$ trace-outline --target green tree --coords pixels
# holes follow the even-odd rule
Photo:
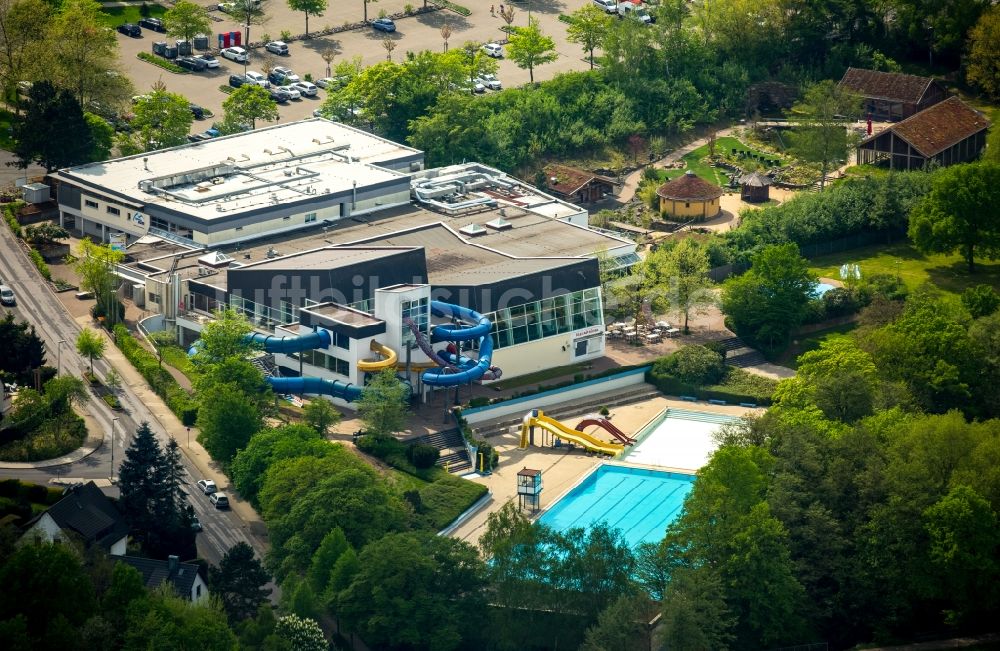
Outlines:
[[[327,0],[288,0],[288,6],[294,11],[300,11],[304,13],[305,17],[305,35],[308,39],[309,33],[308,21],[310,14],[314,16],[322,16],[327,8]]]
[[[114,268],[124,260],[124,252],[114,250],[108,245],[96,244],[85,238],[80,243],[73,269],[79,275],[81,288],[94,293],[97,302],[95,316],[109,316],[112,324],[119,322],[124,315],[124,307],[115,295],[118,279]]]
[[[298,651],[326,651],[329,647],[322,630],[314,619],[304,619],[292,614],[279,618],[275,627],[275,635],[290,642],[292,648]]]
[[[984,257],[991,260],[1000,257],[1000,213],[994,209],[1000,201],[1000,163],[982,162],[951,166],[935,173],[931,192],[911,209],[908,235],[918,249],[926,253],[945,253],[960,252],[970,274],[975,272],[975,256]]]
[[[975,26],[969,34],[968,41],[968,64],[966,70],[966,77],[968,81],[978,86],[989,96],[995,100],[1000,99],[1000,64],[997,60],[996,52],[1000,51],[1000,7],[994,6],[982,14]]]
[[[358,412],[364,424],[367,433],[377,436],[389,436],[404,429],[406,419],[407,403],[409,396],[409,389],[397,379],[393,369],[385,369],[373,377],[370,383],[365,386],[358,401]]]
[[[217,602],[194,603],[177,596],[168,583],[153,592],[142,608],[130,608],[126,627],[124,649],[181,649],[189,647],[192,640],[197,640],[198,648],[210,651],[235,651],[239,645],[235,635],[226,623],[225,614]]]
[[[212,32],[210,16],[205,8],[187,0],[180,0],[165,12],[163,19],[168,34],[182,40],[190,42],[197,34],[208,34]]]
[[[349,546],[340,556],[332,568],[324,597],[324,602],[329,607],[335,608],[337,595],[349,586],[360,569],[360,563],[354,548]]]
[[[752,267],[748,272],[726,283],[722,295],[722,309],[739,335],[770,350],[775,350],[786,342],[790,333],[802,323],[815,281],[809,274],[807,262],[799,255],[797,245],[789,244],[767,246],[752,258]]]
[[[0,320],[0,340],[4,341],[4,354],[0,356],[0,372],[8,374],[21,384],[29,384],[33,382],[34,370],[39,368],[45,364],[45,344],[37,334],[34,326],[25,321],[16,322],[13,311],[7,311]]]
[[[337,612],[349,626],[359,631],[368,643],[381,647],[394,646],[447,650],[456,648],[473,633],[476,619],[472,616],[481,606],[479,594],[482,587],[482,562],[475,549],[462,541],[430,532],[407,532],[387,535],[368,544],[360,553],[360,569],[348,588],[341,592],[337,600]]]
[[[71,91],[80,105],[90,107],[96,102],[109,111],[120,105],[133,91],[128,76],[118,71],[117,50],[118,46],[114,31],[107,28],[102,18],[101,6],[93,0],[69,0],[62,4],[47,28],[44,51],[46,52],[47,76],[57,86]]]
[[[14,153],[17,158],[17,166],[24,169],[33,162],[40,164],[49,172],[64,167],[90,162],[95,147],[94,138],[78,101],[67,90],[57,90],[49,81],[41,81],[33,84],[29,93],[23,117],[15,120],[13,127]]]
[[[795,127],[790,135],[790,150],[797,157],[820,166],[820,189],[825,189],[827,175],[832,166],[847,159],[855,139],[847,130],[847,121],[860,114],[861,106],[860,98],[831,81],[827,80],[813,84],[805,89],[802,100],[793,107],[792,111]]]
[[[103,118],[95,114],[88,112],[84,112],[84,118],[91,135],[93,142],[93,147],[88,157],[88,161],[100,161],[107,160],[110,156],[114,141],[114,127]]]
[[[683,316],[683,333],[689,333],[689,317],[692,312],[696,313],[716,303],[716,298],[711,289],[711,282],[708,275],[710,264],[707,250],[694,239],[685,238],[669,249],[661,249],[652,255],[651,264],[659,278],[658,284],[666,290],[668,303]]]
[[[230,478],[242,496],[259,508],[258,494],[265,478],[265,473],[272,464],[283,459],[310,456],[319,458],[334,453],[334,445],[320,437],[312,427],[296,424],[270,429],[266,429],[253,435],[247,445],[239,450],[230,467]]]
[[[247,84],[237,89],[223,102],[224,118],[222,125],[222,131],[226,133],[237,133],[242,131],[254,129],[258,120],[269,122],[277,121],[279,117],[278,111],[267,90],[259,86],[251,84]]]
[[[581,651],[604,651],[612,649],[631,649],[640,648],[645,638],[646,624],[653,618],[646,616],[650,609],[649,599],[645,595],[633,594],[624,594],[615,599],[605,610],[601,611],[594,625],[587,629],[584,644],[580,647]]]
[[[74,376],[63,375],[54,378],[45,383],[44,388],[45,396],[53,413],[58,414],[67,412],[72,405],[82,404],[89,400],[89,393],[82,380]]]
[[[214,385],[203,393],[197,419],[197,424],[200,430],[198,440],[214,459],[227,466],[231,463],[237,452],[247,445],[252,436],[262,428],[263,423],[261,415],[254,401],[235,384],[226,383]]]
[[[712,568],[706,566],[694,569],[680,568],[673,573],[663,600],[662,609],[663,642],[665,648],[678,651],[700,651],[707,649],[725,651],[733,640],[733,631],[736,621],[726,601],[726,592],[722,582]]]
[[[265,604],[272,589],[264,587],[272,578],[255,556],[252,548],[245,542],[241,541],[229,549],[218,564],[209,568],[208,578],[209,588],[212,594],[219,597],[231,625],[255,616],[261,605]]]
[[[968,334],[974,357],[979,361],[980,369],[980,381],[979,388],[980,402],[987,409],[987,413],[994,417],[1000,416],[1000,396],[994,387],[1000,386],[1000,310],[988,316],[979,318],[970,326]]]
[[[605,11],[592,4],[588,4],[569,15],[570,21],[567,30],[567,40],[580,45],[589,56],[590,68],[594,69],[594,50],[600,47],[612,23],[612,17]]]
[[[817,350],[809,351],[799,357],[797,378],[793,381],[805,385],[812,399],[828,418],[849,422],[853,422],[872,413],[878,383],[877,372],[872,356],[858,347],[855,341],[848,337],[832,337],[823,341]]]
[[[79,354],[89,359],[91,376],[94,372],[93,367],[94,359],[102,357],[105,351],[107,341],[102,335],[93,330],[87,328],[82,330],[77,337],[76,342],[76,347]]]
[[[964,291],[961,296],[961,302],[974,320],[995,313],[1000,307],[1000,294],[990,285],[981,284],[969,288]]]
[[[42,223],[25,227],[23,239],[36,249],[44,249],[52,246],[56,244],[57,240],[69,238],[69,234],[64,228],[53,222],[42,222]]]
[[[38,46],[44,39],[47,26],[51,19],[52,6],[42,0],[6,0],[0,4],[0,86],[8,93],[14,90],[19,81],[34,78],[32,73],[37,71]]]
[[[335,409],[331,402],[322,398],[317,398],[310,401],[303,409],[303,418],[304,422],[314,429],[322,436],[326,435],[330,427],[335,425],[341,421],[341,413]]]
[[[539,26],[537,19],[531,18],[527,27],[513,27],[507,47],[507,53],[509,57],[519,68],[528,70],[530,83],[534,84],[533,73],[535,67],[555,61],[558,56],[553,38],[543,34]]]
[[[194,118],[190,108],[190,103],[184,96],[166,91],[163,87],[157,87],[148,95],[138,100],[133,108],[132,132],[119,138],[119,146],[123,154],[130,155],[176,146],[185,143]]]
[[[307,577],[315,593],[322,595],[328,586],[334,567],[341,556],[350,546],[343,532],[339,527],[334,527],[323,539],[312,558]]]
[[[129,610],[133,603],[138,603],[148,598],[144,580],[140,572],[128,564],[119,562],[114,564],[112,571],[111,581],[107,589],[101,597],[101,614],[111,626],[111,636],[114,642],[119,643],[124,634],[124,628]]]
[[[255,348],[247,336],[253,332],[253,327],[244,315],[229,308],[215,312],[213,320],[206,324],[199,336],[200,343],[194,361],[198,364],[214,364],[232,358],[243,358]]]

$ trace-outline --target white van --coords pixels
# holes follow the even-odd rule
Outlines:
[[[637,19],[646,24],[651,24],[654,20],[643,3],[639,2],[626,1],[617,4],[617,12],[619,16],[623,18],[630,17]]]

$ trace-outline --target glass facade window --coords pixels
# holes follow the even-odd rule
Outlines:
[[[593,326],[603,326],[602,304],[599,287],[581,291],[520,305],[485,315],[493,322],[494,326],[492,334],[495,348],[501,348],[559,335]]]
[[[401,306],[401,321],[404,325],[403,334],[403,341],[404,345],[414,342],[415,338],[412,332],[405,324],[408,318],[413,321],[421,332],[428,333],[430,320],[429,299],[422,298],[415,301],[402,301]]]
[[[316,221],[317,219],[317,213],[313,212],[309,213],[305,213],[305,223],[311,223]]]
[[[300,360],[305,364],[325,369],[342,376],[349,377],[350,367],[348,361],[324,353],[320,351],[310,349],[299,353],[295,353],[288,355],[293,359]]]

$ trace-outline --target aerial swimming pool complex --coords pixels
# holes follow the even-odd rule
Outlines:
[[[630,547],[634,548],[644,542],[659,542],[663,537],[669,524],[678,516],[695,479],[692,475],[603,463],[547,510],[539,521],[561,532],[576,528],[588,528],[603,521],[612,528],[619,529]]]

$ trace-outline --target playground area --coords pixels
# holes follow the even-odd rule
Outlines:
[[[537,514],[541,521],[561,529],[587,525],[603,520],[621,528],[627,523],[630,536],[641,542],[651,536],[661,535],[678,510],[665,507],[661,502],[682,499],[690,485],[688,480],[714,451],[713,433],[724,423],[761,410],[743,407],[688,402],[660,396],[613,408],[607,418],[612,426],[627,438],[638,440],[633,444],[625,444],[615,434],[593,423],[601,417],[586,411],[556,420],[543,412],[504,433],[488,439],[500,454],[500,465],[489,476],[469,476],[470,480],[487,486],[492,497],[485,506],[447,532],[474,545],[485,530],[488,515],[510,501],[518,502],[518,473],[527,468],[540,470],[543,483]],[[633,500],[617,505],[601,496],[607,486],[622,484],[642,486],[643,502],[648,508],[643,512]],[[602,465],[653,471],[645,474],[621,471],[591,475]],[[534,422],[534,445],[525,423]],[[592,424],[576,429],[581,422]]]

